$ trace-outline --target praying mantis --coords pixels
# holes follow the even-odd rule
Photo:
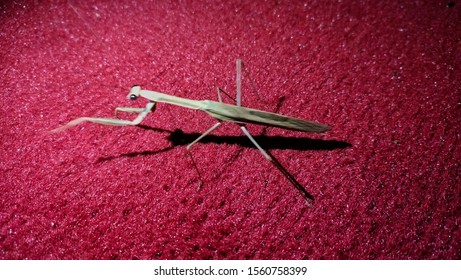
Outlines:
[[[154,112],[156,107],[156,103],[166,103],[191,109],[204,111],[219,121],[216,123],[195,140],[187,145],[186,149],[191,159],[200,181],[199,188],[201,187],[202,181],[200,173],[190,151],[191,147],[196,143],[216,129],[225,121],[235,123],[239,126],[243,133],[248,138],[267,160],[274,164],[290,181],[303,196],[305,201],[308,206],[313,206],[310,202],[313,198],[281,165],[278,161],[266,152],[256,141],[246,128],[246,124],[255,124],[282,128],[292,130],[305,132],[322,133],[331,129],[330,126],[323,124],[250,108],[241,106],[242,77],[242,71],[243,63],[241,59],[237,59],[236,64],[236,105],[229,104],[222,101],[221,94],[222,89],[218,88],[218,102],[209,100],[194,100],[170,95],[154,91],[144,90],[138,85],[133,86],[128,94],[127,99],[136,100],[139,96],[149,100],[144,108],[116,107],[115,112],[139,113],[133,121],[110,118],[81,117],[71,121],[65,125],[51,131],[53,133],[61,131],[84,122],[91,122],[104,125],[121,126],[135,126],[141,123],[148,114]]]

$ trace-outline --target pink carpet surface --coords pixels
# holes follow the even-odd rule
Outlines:
[[[460,259],[461,89],[461,1],[88,1],[2,1],[0,5],[0,127],[0,259]],[[287,170],[285,175],[261,155],[236,124],[227,122],[190,149],[204,184],[198,189],[200,180],[185,147],[217,121],[203,112],[161,103],[139,126],[116,127],[85,123],[53,135],[50,131],[80,116],[112,118],[116,107],[145,107],[146,99],[126,100],[132,85],[195,100],[217,100],[217,86],[235,98],[236,60],[242,58],[248,75],[243,76],[242,105],[329,125],[333,128],[322,135],[248,124],[249,133]],[[303,196],[289,180],[296,180],[312,197],[313,207],[306,207]],[[136,116],[122,111],[117,117],[131,121]],[[235,102],[223,95],[224,102]]]

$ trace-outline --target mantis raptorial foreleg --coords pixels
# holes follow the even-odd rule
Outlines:
[[[116,117],[118,112],[135,113],[141,113],[145,111],[145,108],[141,108],[123,107],[118,107],[113,111]]]
[[[65,125],[51,131],[53,133],[59,132],[68,128],[79,124],[83,122],[91,122],[105,125],[118,126],[125,126],[129,125],[134,126],[140,124],[145,117],[146,117],[148,113],[155,111],[155,102],[148,102],[145,108],[128,108],[131,109],[136,109],[139,114],[135,119],[131,121],[125,120],[105,118],[81,117],[70,122]],[[127,107],[123,109],[128,109]]]

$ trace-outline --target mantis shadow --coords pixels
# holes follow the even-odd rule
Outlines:
[[[315,139],[304,137],[299,138],[297,137],[271,136],[260,135],[252,137],[266,150],[278,149],[285,150],[287,149],[304,151],[313,150],[328,150],[343,149],[353,147],[350,143],[342,141]],[[244,135],[238,136],[225,136],[207,135],[206,137],[200,140],[200,143],[230,144],[248,148],[256,149],[253,143]],[[180,146],[187,145],[196,139],[202,134],[198,133],[184,133],[181,129],[177,129],[168,136],[168,140],[175,146]]]
[[[352,144],[343,141],[333,140],[314,139],[306,137],[295,137],[273,136],[259,135],[253,137],[266,151],[276,149],[286,150],[286,149],[303,151],[316,150],[325,150],[329,151],[337,149],[343,149],[352,147]],[[132,157],[153,155],[171,150],[177,146],[185,146],[197,139],[202,134],[198,133],[184,133],[180,128],[173,131],[155,128],[143,125],[138,125],[138,127],[147,130],[151,130],[162,133],[169,133],[167,139],[171,142],[172,146],[163,149],[138,152],[125,153],[116,156],[100,157],[96,162],[102,162],[115,159],[121,157]],[[209,143],[237,145],[247,148],[256,149],[253,143],[244,135],[236,136],[224,136],[208,135],[199,142],[203,144]]]
[[[291,173],[286,170],[283,166],[269,151],[275,149],[287,149],[304,151],[313,150],[328,150],[343,149],[352,147],[352,144],[343,141],[333,140],[312,139],[305,137],[295,137],[273,136],[259,135],[253,137],[266,151],[272,158],[273,165],[283,173],[286,177],[305,198],[314,200],[314,198],[294,177]],[[109,157],[99,158],[96,162],[101,162],[110,160],[121,157],[132,157],[152,155],[168,151],[178,146],[185,146],[197,139],[202,134],[198,133],[185,133],[179,129],[172,131],[159,129],[141,125],[139,127],[143,129],[169,133],[167,139],[173,144],[169,147],[157,150],[127,153]],[[200,143],[233,144],[243,147],[256,149],[253,143],[245,136],[224,136],[208,135],[199,141]],[[306,200],[307,206],[311,204]]]
[[[270,156],[272,158],[271,163],[284,174],[284,175],[303,196],[307,205],[311,207],[312,205],[309,200],[314,201],[314,198],[296,179],[269,151],[273,149],[286,149],[306,151],[309,150],[327,150],[344,149],[352,146],[352,144],[343,141],[331,140],[313,139],[304,137],[300,138],[296,137],[270,136],[263,135],[253,136],[253,137],[266,151]],[[200,141],[203,144],[207,143],[226,144],[235,144],[243,147],[256,149],[255,145],[245,136],[224,136],[208,135]],[[202,134],[196,133],[185,134],[182,130],[177,129],[168,136],[168,140],[175,146],[180,146],[187,145],[199,137]]]
[[[175,145],[168,147],[162,149],[156,150],[137,152],[133,152],[121,154],[114,156],[103,157],[99,157],[96,162],[99,163],[112,160],[117,158],[124,157],[132,157],[145,156],[154,155],[159,153],[166,152],[174,148]],[[136,126],[140,128],[147,130],[151,130],[160,133],[169,133],[170,135],[174,132],[170,130],[160,129],[151,127],[144,125],[141,124]]]

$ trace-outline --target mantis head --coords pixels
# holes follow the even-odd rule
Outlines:
[[[136,100],[139,95],[140,95],[141,91],[141,87],[137,85],[134,85],[131,89],[127,97],[127,99]]]

